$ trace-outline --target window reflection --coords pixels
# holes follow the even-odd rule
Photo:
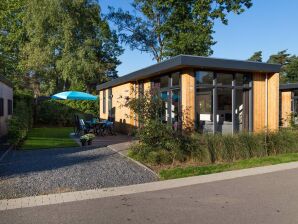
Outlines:
[[[213,82],[213,72],[205,71],[197,71],[196,74],[196,84],[211,84],[212,86]]]
[[[217,76],[217,85],[232,85],[233,76],[232,74],[218,73]]]
[[[180,90],[178,89],[172,91],[171,109],[171,121],[173,125],[174,130],[180,130],[181,128],[181,120],[180,115],[181,111],[180,104]]]
[[[180,82],[180,73],[178,72],[174,73],[172,75],[172,86],[179,86]]]
[[[205,132],[203,133],[213,132],[213,110],[212,89],[199,89],[197,90],[196,103],[196,125],[199,132]]]

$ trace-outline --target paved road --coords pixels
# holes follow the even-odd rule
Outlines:
[[[215,182],[196,185],[174,189],[105,198],[36,207],[4,211],[0,213],[0,223],[26,224],[29,223],[70,223],[74,224],[81,223],[105,223],[114,224],[119,223],[123,224],[128,223],[182,223],[219,224],[223,223],[232,224],[250,224],[254,223],[287,224],[293,224],[298,223],[298,169],[284,171]]]
[[[69,149],[54,149],[11,151],[0,163],[0,199],[9,198],[14,198],[44,194],[91,189],[96,188],[110,187],[150,182],[156,180],[156,176],[138,165],[107,148],[81,148],[77,147]]]

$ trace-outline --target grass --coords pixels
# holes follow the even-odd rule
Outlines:
[[[237,161],[236,162],[220,164],[216,164],[204,166],[190,166],[185,168],[181,168],[165,169],[159,172],[160,177],[165,180],[168,179],[173,179],[185,177],[203,175],[222,172],[225,171],[237,170],[242,169],[262,166],[271,165],[290,162],[298,161],[298,153],[289,153],[287,154],[281,154],[274,156],[263,157]]]
[[[64,127],[54,128],[50,127],[52,128],[34,128],[30,130],[26,139],[24,143],[21,148],[24,149],[38,149],[53,148],[74,147],[79,145],[74,141],[74,140],[70,138],[69,133],[73,132],[73,128]]]

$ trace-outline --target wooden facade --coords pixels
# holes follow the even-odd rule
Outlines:
[[[288,127],[290,125],[290,121],[291,117],[290,117],[292,112],[291,108],[291,104],[292,92],[290,91],[283,91],[279,94],[281,94],[281,98],[280,96],[281,102],[281,125],[284,127]]]
[[[195,90],[196,92],[195,83],[195,78],[193,69],[187,69],[182,71],[181,78],[181,95],[182,115],[182,121],[183,129],[192,130],[194,129],[195,115]]]
[[[221,92],[217,93],[217,88],[225,88],[211,83],[208,88],[211,95],[206,97],[214,96],[208,99],[215,107],[215,112],[217,109],[217,104],[220,105],[221,101],[217,102],[218,94],[232,94],[232,103],[224,105],[227,106],[217,114],[214,112],[210,122],[205,124],[208,125],[215,121],[213,132],[221,130],[230,131],[228,124],[232,129],[232,133],[236,132],[241,129],[255,132],[266,131],[276,131],[279,127],[279,74],[280,66],[271,64],[208,58],[182,55],[149,67],[103,84],[98,86],[100,103],[100,110],[99,115],[101,119],[109,119],[112,117],[118,130],[125,132],[130,132],[131,128],[139,125],[138,118],[128,108],[123,106],[126,97],[138,97],[139,88],[141,84],[144,91],[150,90],[153,82],[156,78],[165,76],[170,77],[175,73],[179,72],[180,81],[179,88],[179,100],[181,117],[179,121],[183,129],[194,130],[198,126],[197,117],[197,88],[196,77],[197,71],[209,71],[214,72],[216,78],[222,74],[227,74],[234,78],[232,84],[226,88],[230,88],[232,93]],[[165,122],[173,124],[173,114],[172,107],[176,106],[171,103],[173,99],[170,99],[167,106],[166,118]],[[236,84],[236,76],[242,72],[243,76],[249,74],[249,86]],[[244,120],[240,129],[239,117],[240,109],[245,115]],[[239,101],[242,105],[236,105],[235,101],[238,91],[241,96],[243,101]],[[217,122],[221,122],[222,117],[227,124],[224,128],[222,124],[217,130]],[[289,110],[288,107],[281,111],[281,116],[285,117]],[[108,102],[111,91],[112,93],[112,112]],[[168,96],[172,96],[173,87],[169,84],[168,92]],[[289,97],[287,94],[282,94],[282,98]],[[105,100],[105,114],[103,111],[103,104]],[[207,119],[204,113],[201,119]],[[225,100],[231,96],[225,95]],[[232,104],[232,109],[225,109],[230,107]],[[225,111],[229,110],[230,115]],[[173,80],[169,78],[169,83]],[[106,96],[103,95],[105,91]]]

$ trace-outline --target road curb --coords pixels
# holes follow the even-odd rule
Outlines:
[[[119,154],[123,157],[124,157],[140,166],[144,169],[150,172],[158,178],[158,180],[160,179],[159,175],[151,169],[143,164],[139,162],[124,154],[120,151],[118,151],[115,149],[114,149],[112,145],[109,145],[106,147],[113,151]]]
[[[0,211],[15,209],[32,207],[70,202],[104,198],[128,195],[133,194],[173,189],[183,187],[214,182],[258,175],[294,169],[298,169],[298,162],[293,162],[289,163],[260,167],[230,171],[220,173],[176,179],[161,181],[118,187],[102,188],[90,190],[62,193],[20,198],[4,200],[0,200]]]

